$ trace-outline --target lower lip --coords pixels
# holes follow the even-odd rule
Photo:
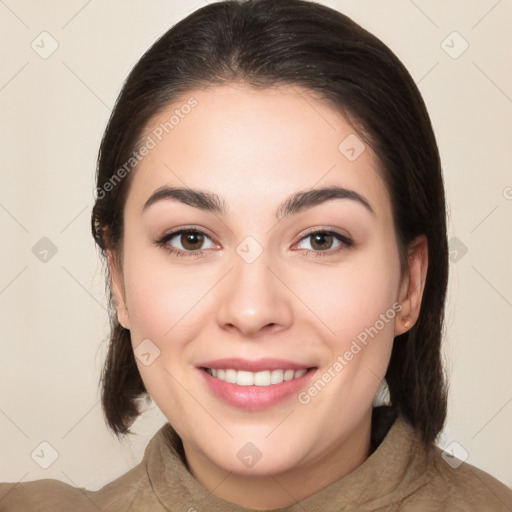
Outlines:
[[[199,369],[209,388],[214,395],[230,405],[243,409],[255,411],[265,409],[281,402],[300,391],[316,372],[316,369],[310,369],[301,377],[280,383],[267,386],[258,386],[254,385],[246,386],[242,386],[224,381],[216,378],[207,373],[203,368]]]

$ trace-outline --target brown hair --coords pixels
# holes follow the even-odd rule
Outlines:
[[[196,11],[169,30],[144,54],[127,78],[113,111],[101,143],[97,172],[97,199],[92,212],[93,237],[104,254],[111,247],[122,262],[123,209],[132,173],[120,171],[133,156],[147,123],[163,109],[189,91],[209,84],[239,82],[262,88],[289,85],[302,87],[345,114],[380,159],[383,175],[390,194],[400,254],[405,265],[408,244],[421,233],[427,236],[429,264],[419,318],[411,330],[395,338],[386,380],[389,387],[392,407],[412,424],[426,444],[434,441],[445,422],[447,395],[440,353],[448,272],[445,201],[439,154],[428,113],[417,87],[404,66],[387,46],[343,14],[322,5],[302,0],[231,0],[210,4]],[[107,423],[116,434],[126,434],[140,412],[138,400],[148,395],[138,371],[130,340],[130,332],[121,327],[111,306],[111,332],[109,348],[102,375],[102,403]]]

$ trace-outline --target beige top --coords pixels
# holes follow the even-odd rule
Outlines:
[[[453,459],[448,465],[437,446],[424,452],[414,429],[400,416],[394,422],[384,438],[363,464],[349,474],[315,494],[287,508],[275,509],[281,512],[378,511],[465,511],[512,511],[512,491],[490,475],[466,463],[454,469]],[[147,446],[142,461],[130,471],[98,491],[89,491],[83,488],[76,488],[62,482],[48,479],[31,482],[0,484],[0,512],[30,512],[37,511],[60,512],[118,512],[122,511],[139,512],[244,512],[257,510],[236,505],[214,495],[191,474],[184,463],[181,439],[167,422],[155,435]]]

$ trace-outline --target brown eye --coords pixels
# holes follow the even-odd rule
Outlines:
[[[181,229],[166,235],[160,240],[154,243],[160,247],[165,248],[168,252],[177,255],[188,256],[196,256],[203,253],[205,249],[209,249],[216,248],[210,237],[200,230],[194,229]]]
[[[196,250],[200,249],[204,241],[205,236],[200,233],[193,231],[186,231],[181,233],[180,240],[182,247],[186,250]]]
[[[309,253],[316,256],[330,255],[336,253],[340,250],[349,248],[353,245],[353,241],[346,236],[334,231],[322,230],[318,230],[314,232],[311,232],[302,238],[298,246],[299,248],[304,249]],[[300,246],[309,240],[310,247]]]
[[[320,250],[327,250],[333,247],[334,238],[333,235],[326,233],[317,233],[312,235],[311,236],[311,245],[313,249]]]

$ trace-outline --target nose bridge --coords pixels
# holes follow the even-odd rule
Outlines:
[[[268,251],[264,251],[261,246],[257,247],[252,240],[246,240],[238,246],[232,260],[233,268],[223,285],[217,317],[219,325],[224,328],[236,328],[246,335],[253,335],[270,326],[275,330],[288,325],[291,320],[291,310],[285,288],[279,280],[274,276]]]

